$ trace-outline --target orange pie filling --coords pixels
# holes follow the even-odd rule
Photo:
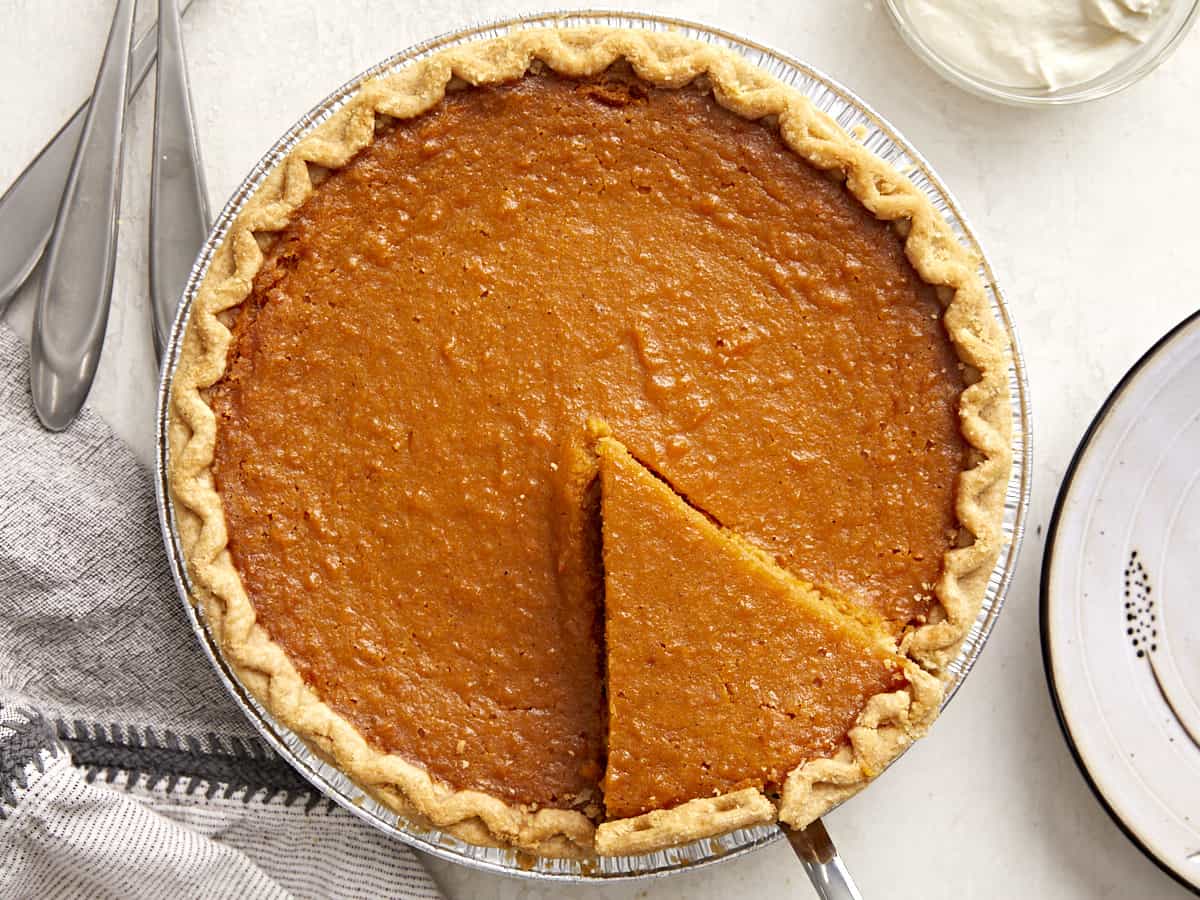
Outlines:
[[[624,818],[750,787],[778,791],[788,773],[803,761],[835,755],[871,697],[905,688],[904,660],[880,643],[887,637],[838,612],[811,587],[791,577],[761,551],[728,532],[691,507],[612,438],[600,439],[609,712],[609,754],[603,788],[608,817]]]
[[[477,789],[515,804],[623,816],[742,786],[775,786],[798,761],[838,750],[869,696],[901,686],[903,677],[866,622],[894,639],[929,615],[943,556],[956,540],[955,481],[967,462],[956,409],[964,384],[933,293],[908,263],[900,238],[839,185],[788,151],[775,131],[721,109],[702,86],[658,90],[618,69],[584,82],[534,73],[514,83],[455,91],[426,115],[383,124],[375,142],[325,180],[268,247],[251,295],[230,318],[235,335],[225,374],[207,395],[218,420],[213,472],[227,522],[229,551],[260,622],[319,697],[381,751],[406,757],[452,788]],[[625,457],[606,457],[602,549],[596,467],[583,423],[600,416],[638,459],[740,539],[715,529]],[[802,581],[834,593],[858,613],[839,617]],[[605,564],[608,570],[606,697]]]

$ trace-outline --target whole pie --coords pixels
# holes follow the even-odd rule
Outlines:
[[[1001,543],[1003,498],[1010,466],[1006,347],[971,257],[920,191],[796,93],[729,52],[670,34],[592,28],[528,30],[452,48],[368,83],[275,167],[230,227],[198,292],[173,381],[169,480],[194,595],[229,664],[272,714],[388,806],[471,841],[554,855],[639,853],[775,819],[801,827],[861,788],[928,727],[938,710],[946,668],[978,613]]]

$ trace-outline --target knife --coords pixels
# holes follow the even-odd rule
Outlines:
[[[149,270],[154,345],[157,358],[161,360],[175,317],[176,310],[195,259],[207,235],[209,222],[207,198],[188,83],[177,0],[159,0],[154,146],[150,202]]]
[[[0,199],[0,233],[6,236],[0,244],[0,314],[40,260],[51,235],[59,204],[87,113],[89,101],[84,102],[12,184]],[[151,32],[142,36],[134,46],[130,59],[129,99],[135,94],[147,75],[156,55],[155,35]],[[185,14],[193,0],[187,0],[182,7]]]
[[[93,92],[46,253],[46,264],[35,308],[30,370],[33,402],[39,418],[49,430],[64,430],[79,412],[93,382],[106,329],[114,276],[123,156],[123,137],[129,81],[130,56],[136,0],[118,0]]]
[[[793,829],[781,823],[779,827],[784,832],[796,855],[804,867],[814,889],[821,900],[863,900],[862,895],[840,856],[821,820],[818,818],[803,829]]]

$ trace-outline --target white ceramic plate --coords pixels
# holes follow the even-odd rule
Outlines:
[[[1042,575],[1042,639],[1047,673],[1062,727],[1078,761],[1099,799],[1128,836],[1173,877],[1200,893],[1200,316],[1198,312],[1167,334],[1127,374],[1098,413],[1068,469],[1052,519]]]

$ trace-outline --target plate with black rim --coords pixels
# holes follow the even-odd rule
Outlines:
[[[1103,405],[1076,452],[1059,493],[1049,531],[1041,584],[1041,636],[1047,675],[1059,720],[1076,760],[1099,800],[1129,838],[1176,880],[1200,894],[1200,528],[1200,313],[1196,313],[1168,333],[1129,371]]]

